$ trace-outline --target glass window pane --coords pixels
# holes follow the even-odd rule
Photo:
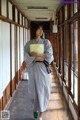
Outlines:
[[[77,105],[78,105],[78,78],[75,74],[74,76],[74,99]]]
[[[71,24],[71,66],[73,69],[73,34],[74,36],[73,31],[73,24]]]
[[[73,95],[73,70],[71,70],[71,91]]]
[[[65,20],[67,20],[67,4],[65,7]]]
[[[24,28],[20,27],[20,56],[21,54],[20,59],[20,65],[22,65],[24,59],[23,54],[23,44],[24,46],[23,39],[23,29]]]
[[[5,0],[1,0],[1,14],[6,17],[7,17],[7,1]]]
[[[12,5],[9,1],[8,3],[9,11],[9,19],[13,20],[12,19]]]
[[[20,36],[19,31],[19,27],[17,27],[17,43],[18,55],[18,71],[20,68],[20,53],[19,49],[20,51],[20,45],[19,47],[20,43],[20,39],[19,34]]]
[[[2,45],[3,50],[3,54],[2,52],[3,55],[2,58],[3,62],[3,66],[1,67],[3,67],[2,71],[3,75],[3,92],[7,86],[10,82],[10,24],[5,22],[2,22],[2,26],[1,24],[2,29],[1,36],[2,34],[2,39],[3,45],[2,43],[3,47]],[[6,34],[6,35],[5,36],[5,34]],[[6,41],[5,42],[5,40],[6,40]],[[7,44],[7,45],[6,46],[6,44]]]
[[[68,28],[66,24],[64,27],[64,61],[68,63]]]
[[[64,79],[66,82],[67,87],[68,85],[68,66],[66,62],[64,62]]]
[[[28,20],[26,18],[26,26],[28,29]]]
[[[12,56],[12,80],[15,76],[15,25],[13,23],[11,27],[12,31],[11,29],[12,34],[11,32],[12,36],[11,35],[12,38],[12,54],[11,52]]]
[[[22,25],[22,14],[20,12],[20,25]]]
[[[74,24],[74,57],[73,55],[74,59],[73,57],[74,61],[74,70],[78,75],[78,22],[77,20]]]
[[[18,11],[16,7],[15,9],[15,22],[19,23],[18,22]]]
[[[68,84],[68,26],[66,24],[64,27],[64,78],[66,82],[67,86]]]
[[[23,16],[23,27],[24,25],[24,20],[25,20]]]
[[[74,2],[74,13],[78,12],[78,6],[77,2],[76,4],[77,0],[74,0],[75,4]]]

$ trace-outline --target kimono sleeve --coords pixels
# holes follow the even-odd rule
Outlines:
[[[35,57],[30,56],[30,49],[29,51],[30,47],[30,42],[26,43],[26,45],[24,47],[24,61],[26,62],[27,66],[30,66],[32,64],[35,59]]]
[[[45,60],[50,64],[53,60],[54,59],[53,55],[53,51],[51,43],[48,39],[47,41],[45,49],[45,54],[44,52],[45,57]]]

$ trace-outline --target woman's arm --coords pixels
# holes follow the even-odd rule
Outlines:
[[[50,41],[48,40],[46,40],[46,44],[44,56],[45,56],[45,62],[46,60],[49,64],[54,60],[53,53],[53,49]]]
[[[30,49],[29,51],[30,42],[27,42],[25,46],[24,47],[24,61],[26,62],[27,66],[30,66],[33,62],[35,60],[35,56],[30,56]]]
[[[44,61],[45,57],[45,55],[43,54],[39,54],[35,52],[31,52],[30,55],[36,57],[35,60],[38,61]]]
[[[45,58],[45,55],[43,54],[39,54],[36,52],[31,52],[30,55],[36,57],[41,57]]]

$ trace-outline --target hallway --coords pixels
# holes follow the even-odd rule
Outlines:
[[[46,53],[47,54],[51,51],[53,52],[49,54],[53,56],[52,64],[53,62],[52,71],[52,89],[48,106],[47,110],[44,114],[43,116],[43,120],[80,120],[80,4],[79,0],[24,0],[0,0],[0,120],[1,120],[1,117],[6,117],[6,112],[4,112],[4,109],[9,109],[10,111],[11,116],[10,120],[33,120],[33,105],[34,107],[33,92],[31,96],[28,92],[28,81],[24,80],[20,80],[22,79],[22,75],[26,67],[27,69],[28,67],[28,62],[32,62],[27,58],[29,57],[34,58],[33,62],[34,64],[35,59],[39,59],[38,62],[42,61],[51,64],[51,62],[49,63],[47,55],[44,54]],[[47,41],[48,38],[50,44],[51,43],[52,48],[53,49],[48,51],[47,52],[47,48],[50,48],[47,44],[43,45],[43,41]],[[36,32],[36,28],[39,23],[41,27],[40,31],[42,31],[39,36],[38,32]],[[27,48],[24,52],[24,49],[25,45],[29,42],[30,42],[29,51],[27,51]],[[39,56],[35,55],[31,55],[32,53],[33,52],[39,52],[42,57],[38,58]],[[42,79],[43,80],[41,77],[40,73],[35,75],[39,76],[40,83]],[[44,74],[46,78],[45,81],[49,80],[47,76],[49,74]],[[26,57],[26,61],[25,58],[25,52],[30,54]],[[38,44],[37,45],[37,46],[33,45],[33,47],[30,47],[34,43]],[[38,80],[38,85],[37,83],[38,89],[40,85]],[[38,45],[41,46],[41,43],[43,47],[39,48]],[[37,73],[39,71],[35,69]],[[49,73],[50,71],[49,72],[47,68],[47,72]],[[37,40],[41,40],[42,41],[37,41]],[[32,74],[34,73],[32,70]],[[45,97],[41,97],[39,98],[43,98]],[[31,76],[30,74],[29,79]],[[45,99],[47,96],[46,94]],[[46,73],[46,71],[43,72]],[[43,87],[42,84],[41,87]],[[40,53],[42,52],[43,54]],[[41,94],[42,96],[42,91]]]
[[[11,116],[10,120],[34,120],[33,115],[33,95],[29,96],[28,91],[28,82],[26,79],[25,81],[24,80],[20,81],[20,82],[18,86],[18,88],[13,97],[11,103],[7,103],[9,104],[11,104],[7,106],[8,110],[10,110],[10,114]],[[43,120],[73,120],[70,115],[70,114],[67,109],[67,107],[65,101],[60,92],[56,77],[55,72],[52,68],[52,88],[49,102],[47,110],[44,114],[43,116]]]

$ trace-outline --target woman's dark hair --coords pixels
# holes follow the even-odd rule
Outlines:
[[[33,27],[35,28],[32,28],[31,35],[31,39],[35,39],[36,35],[36,31],[40,28],[44,29],[43,28],[43,26],[39,24],[37,24]],[[41,37],[42,39],[42,36]]]

